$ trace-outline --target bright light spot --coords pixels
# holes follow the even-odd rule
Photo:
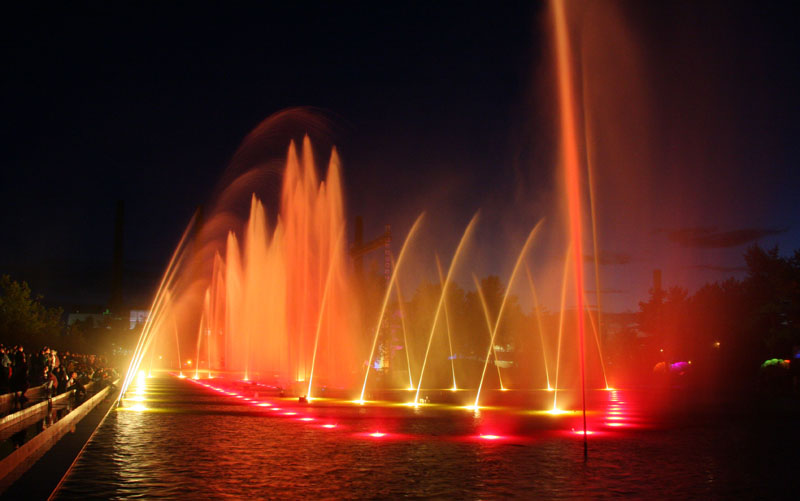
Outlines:
[[[191,365],[192,364],[192,360],[187,360],[187,365]]]
[[[615,422],[611,422],[609,423],[604,423],[608,426],[613,427],[621,427],[626,425],[623,423]]]
[[[285,412],[284,415],[291,416],[298,414],[295,412]]]
[[[129,408],[130,410],[140,412],[147,410],[147,407],[142,404],[135,404]]]
[[[278,411],[282,409],[278,407],[277,407],[272,407],[271,410],[276,411]]]
[[[415,391],[415,388],[412,386],[411,385],[408,389],[408,391]]]
[[[137,379],[138,385],[144,385],[145,383],[145,373],[142,369],[142,371],[139,371],[138,376],[138,381]]]
[[[480,407],[476,405],[467,405],[469,406],[464,406],[464,409],[469,410],[475,411],[480,409]]]
[[[193,380],[197,380],[199,379],[198,375],[194,375],[192,378]]]
[[[497,440],[503,437],[499,436],[499,435],[486,434],[482,434],[484,435],[480,435],[481,440],[482,439],[489,440]]]
[[[304,418],[299,418],[300,421],[311,422],[309,421],[314,421],[314,418],[310,417],[302,417]]]
[[[616,389],[612,387],[607,386],[605,389],[607,391],[616,391]]]
[[[417,402],[412,401],[403,404],[404,406],[415,407],[415,408],[420,406],[419,405]]]
[[[186,378],[186,376],[181,372],[178,377],[181,378]]]
[[[377,431],[370,434],[368,435],[375,438],[380,438],[385,436],[387,434],[382,432]]]
[[[716,348],[720,348],[721,344],[719,341],[715,341],[713,344],[714,347]]]
[[[457,387],[455,386],[451,388],[450,391],[455,391],[453,392],[457,391]]]
[[[504,387],[500,387],[502,388],[499,390],[504,391],[508,391],[508,389]]]
[[[351,402],[357,404],[361,405],[364,405],[365,401],[366,400],[360,399],[358,400],[354,400]]]
[[[337,425],[335,424],[323,424],[322,427],[324,428],[331,429],[336,428]]]
[[[267,407],[271,405],[270,403],[266,402],[262,402],[257,404],[258,406]]]
[[[558,407],[554,407],[554,408],[548,411],[547,412],[552,415],[558,415],[563,414],[569,412],[556,408]]]
[[[584,430],[577,430],[573,429],[572,432],[579,435],[584,435]],[[588,429],[585,433],[586,435],[590,435],[594,434],[594,432],[589,430]]]
[[[554,388],[553,388],[549,385],[548,384],[547,391],[551,392],[554,391]]]

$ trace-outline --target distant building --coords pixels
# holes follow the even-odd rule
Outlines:
[[[89,321],[91,324],[91,328],[96,328],[104,326],[106,314],[101,312],[99,313],[76,312],[67,314],[67,325],[71,326],[79,322],[83,323]]]
[[[139,326],[145,323],[149,315],[149,310],[130,310],[130,329],[134,329]]]

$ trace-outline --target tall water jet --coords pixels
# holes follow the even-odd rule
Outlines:
[[[468,224],[457,246],[453,256],[445,279],[442,288],[439,300],[435,312],[433,321],[422,366],[418,380],[417,388],[414,400],[414,405],[418,405],[419,395],[430,350],[435,330],[450,281],[462,249],[466,241],[471,233],[477,219],[479,213],[476,213]]]
[[[576,122],[576,110],[573,86],[569,37],[564,1],[554,0],[553,7],[558,86],[562,157],[566,180],[570,241],[574,248],[573,253],[576,293],[576,305],[578,313],[578,327],[581,387],[583,415],[584,455],[588,455],[588,446],[586,434],[585,383],[585,342],[584,295],[582,227],[579,146]]]

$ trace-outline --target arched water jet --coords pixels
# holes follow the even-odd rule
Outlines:
[[[596,343],[598,351],[598,355],[600,360],[601,370],[605,386],[605,390],[610,388],[608,383],[601,345],[599,337],[598,329],[595,323],[595,321],[590,311],[587,312]]]
[[[416,219],[408,233],[398,256],[396,265],[392,271],[389,283],[387,285],[376,327],[372,345],[366,367],[366,372],[360,396],[358,403],[364,403],[364,396],[368,379],[371,363],[377,343],[385,312],[386,307],[399,269],[402,264],[408,244],[412,237],[415,233],[425,213],[421,213]]]
[[[479,280],[474,273],[472,276],[478,293],[487,327],[487,334],[489,338],[492,353],[494,357],[494,364],[496,368],[499,382],[501,388],[504,388],[500,368],[497,362],[497,355],[496,348],[492,342],[492,322],[490,318],[490,314],[486,300]]]
[[[151,355],[150,357],[148,371],[147,376],[148,378],[152,377],[152,369],[154,353],[155,352],[151,351]]]
[[[211,355],[211,335],[212,327],[214,324],[214,319],[210,308],[211,302],[211,289],[207,287],[204,297],[203,316],[206,320],[205,331],[207,358],[207,375],[210,380],[212,376],[211,371],[212,358]],[[214,264],[215,262],[214,275],[216,277],[216,263],[220,256],[216,253]],[[215,285],[213,279],[211,287]],[[199,366],[199,354],[198,356],[198,368]],[[199,351],[199,345],[198,347],[198,353]]]
[[[414,400],[414,405],[418,405],[418,401],[428,357],[434,334],[443,303],[452,274],[464,244],[468,237],[471,233],[478,216],[477,212],[468,224],[455,251],[449,267],[447,275],[443,284],[438,304],[436,309],[432,326],[419,378]]]
[[[474,405],[475,408],[478,408],[481,390],[490,354],[494,344],[494,340],[502,318],[509,294],[521,263],[526,253],[531,242],[541,226],[542,222],[541,219],[531,230],[518,256],[508,282],[498,313],[492,333],[489,349],[487,352],[480,382]]]
[[[200,321],[198,327],[198,331],[196,349],[195,370],[194,379],[199,379],[200,353],[200,347],[202,338],[203,330],[205,319],[205,312],[201,316]]]
[[[545,372],[548,391],[552,391],[546,353],[547,353],[544,338],[544,332],[540,309],[540,305],[537,293],[530,270],[526,261],[525,266],[526,274],[531,291],[533,302],[535,317],[537,322],[537,326],[539,331],[542,349],[543,365]]]
[[[405,313],[403,303],[404,303],[399,280],[396,280],[396,286],[398,302],[398,306],[401,320],[401,326],[403,334],[404,344],[404,350],[406,353],[409,381],[409,390],[412,391],[415,389],[413,381],[410,360],[410,351],[408,343],[407,330],[405,318]]]
[[[185,377],[182,371],[182,365],[180,345],[178,332],[177,321],[173,315],[173,322],[175,337],[177,348],[178,365],[179,371],[179,377]]]
[[[452,345],[452,339],[451,328],[447,303],[447,299],[445,297],[444,302],[445,321],[448,339],[453,384],[452,390],[455,391],[458,389],[455,373],[454,362],[454,357]],[[435,257],[440,283],[443,284],[444,278],[442,271],[440,260],[437,253]]]
[[[184,247],[188,236],[194,226],[197,219],[197,212],[195,212],[190,220],[181,237],[177,246],[174,250],[166,269],[162,277],[155,295],[150,309],[150,313],[147,317],[135,349],[125,377],[117,401],[117,405],[121,402],[127,390],[139,368],[142,359],[146,351],[144,349],[151,332],[151,327],[163,301],[169,284],[174,276],[179,264],[182,259]]]
[[[319,338],[322,326],[322,323],[326,309],[331,280],[333,273],[333,268],[338,256],[338,250],[341,246],[339,245],[344,233],[344,228],[342,228],[336,241],[334,249],[335,253],[330,261],[324,287],[321,303],[319,309],[311,367],[309,376],[308,389],[306,395],[309,402],[312,398],[312,388],[314,372],[316,361],[319,342]]]
[[[565,257],[564,265],[562,275],[562,283],[560,301],[560,306],[557,349],[556,352],[556,372],[554,392],[554,396],[552,412],[559,412],[557,401],[559,386],[560,363],[561,355],[561,350],[566,302],[567,284],[569,269],[570,258],[573,246],[569,245]]]

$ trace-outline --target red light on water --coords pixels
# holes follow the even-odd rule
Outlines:
[[[483,434],[478,436],[480,437],[478,438],[485,440],[498,440],[502,438],[501,436],[492,434]]]
[[[377,432],[370,433],[369,436],[375,438],[381,438],[387,435],[384,433],[379,431],[375,431]]]

